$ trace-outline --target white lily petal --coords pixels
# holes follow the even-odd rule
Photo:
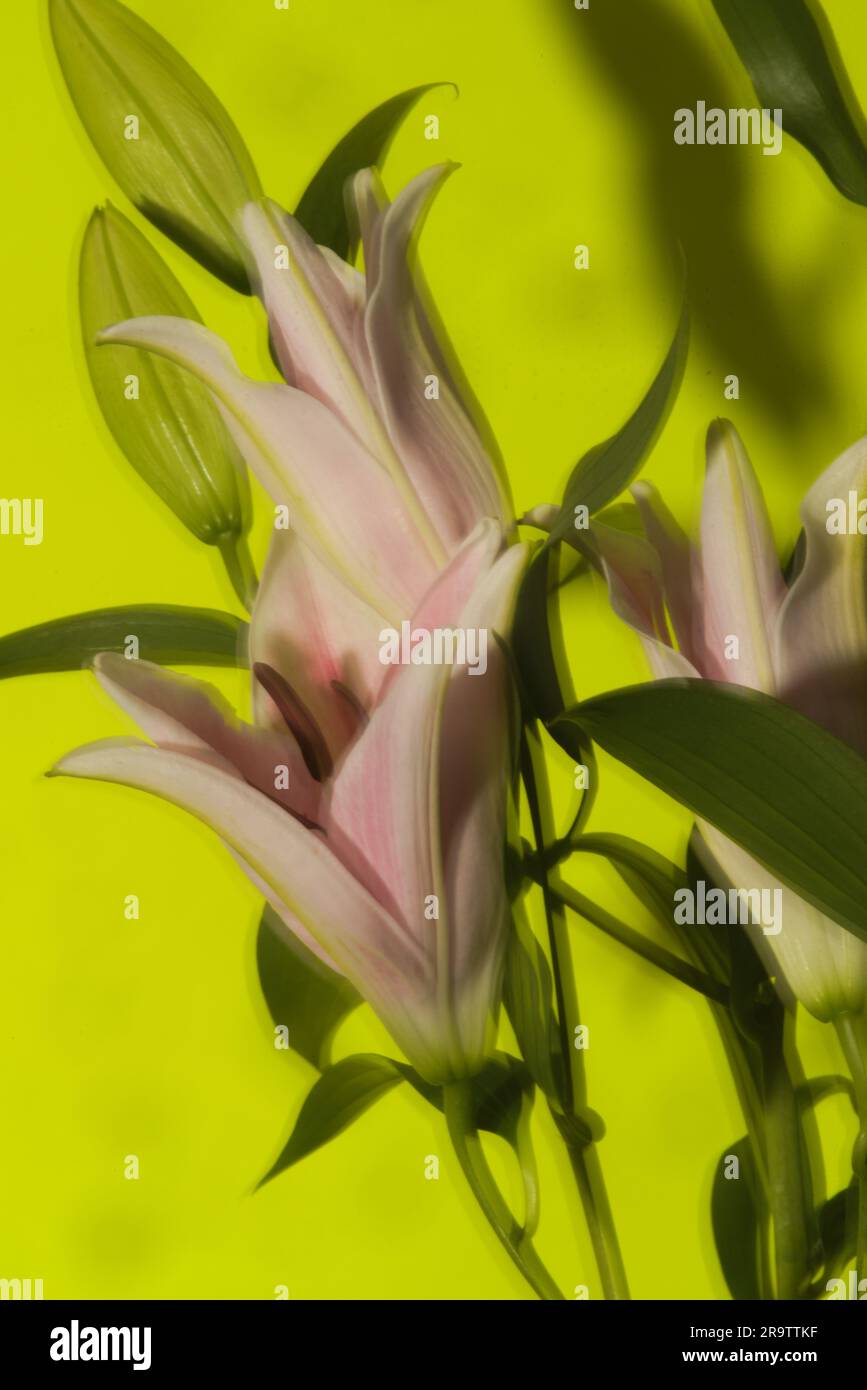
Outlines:
[[[473,424],[462,407],[425,320],[420,315],[413,273],[414,246],[434,195],[454,166],[443,165],[426,171],[411,182],[382,216],[375,280],[368,270],[368,304],[365,321],[368,343],[384,419],[395,448],[446,551],[450,553],[484,516],[505,523],[510,511],[490,459]]]
[[[254,261],[258,292],[268,315],[272,338],[286,381],[311,395],[334,411],[374,454],[383,431],[370,401],[371,371],[363,336],[357,332],[364,305],[363,280],[349,267],[335,274],[334,262],[343,265],[335,255],[330,261],[296,220],[268,199],[261,204],[249,204],[244,210],[242,222],[244,236]],[[354,293],[348,292],[347,275],[353,276]]]
[[[379,632],[388,624],[383,616],[362,602],[290,531],[274,531],[251,619],[250,663],[264,662],[276,670],[290,683],[318,724],[335,762],[357,730],[358,716],[346,695],[334,686],[335,681],[365,710],[371,709],[386,670],[379,661]],[[254,684],[254,701],[258,722],[282,729],[284,720],[257,680]]]
[[[701,596],[694,639],[695,658],[704,676],[774,693],[775,679],[769,637],[785,591],[763,495],[737,431],[728,421],[718,420],[709,429],[707,445],[707,469],[701,516],[701,546],[696,567]]]
[[[706,847],[704,855],[721,886],[780,893],[779,931],[766,932],[761,925],[750,925],[750,933],[772,976],[778,969],[792,995],[819,1020],[828,1021],[845,1012],[859,1013],[867,1000],[867,945],[780,883],[769,870],[707,822],[699,822],[700,833]],[[766,921],[764,925],[773,927],[777,924]]]
[[[608,587],[613,612],[637,632],[654,675],[658,679],[680,676],[695,677],[698,673],[690,661],[672,645],[667,619],[660,559],[655,549],[645,538],[610,526],[596,519],[592,522],[591,536],[596,545]]]
[[[337,859],[322,836],[309,830],[255,789],[214,767],[188,755],[162,750],[134,740],[108,740],[77,749],[59,761],[53,773],[129,785],[161,796],[211,826],[271,890],[371,1004],[413,1062],[431,1076],[443,1063],[433,1049],[437,1026],[430,985],[430,967],[424,951]]]
[[[837,459],[808,492],[800,510],[806,538],[805,562],[783,603],[774,635],[775,659],[779,673],[781,696],[861,752],[867,755],[867,516],[857,512],[858,504],[867,502],[867,439],[862,439]],[[864,533],[857,528],[863,520]]]
[[[398,619],[410,612],[437,572],[424,536],[413,526],[386,471],[339,419],[317,400],[285,384],[255,382],[241,373],[224,342],[200,324],[176,318],[143,318],[113,326],[99,335],[102,342],[119,342],[156,352],[192,372],[212,391],[242,452],[274,501],[289,506],[291,522],[320,559],[373,607]]]
[[[94,673],[103,689],[135,722],[141,730],[160,747],[200,757],[207,754],[211,764],[241,778],[292,812],[314,822],[318,820],[320,787],[311,776],[295,739],[284,726],[275,732],[242,723],[215,686],[141,660],[129,660],[117,653],[100,653],[94,661]],[[278,775],[285,767],[287,776]]]
[[[680,652],[691,662],[695,661],[692,645],[692,635],[694,624],[691,575],[692,559],[689,540],[653,485],[641,479],[630,490],[636,502],[646,537],[659,557],[665,602]]]

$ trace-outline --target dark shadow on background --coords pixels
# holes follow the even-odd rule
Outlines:
[[[658,242],[671,275],[673,296],[677,294],[682,271],[677,255],[678,241],[686,257],[693,332],[716,359],[721,377],[737,373],[743,390],[757,397],[783,430],[795,433],[809,417],[824,412],[831,403],[832,388],[823,359],[815,315],[820,315],[835,267],[830,256],[824,278],[811,268],[808,286],[795,285],[784,296],[766,281],[752,241],[746,215],[753,181],[775,157],[763,155],[759,146],[679,146],[674,143],[674,112],[683,106],[695,110],[698,100],[723,108],[758,105],[757,98],[735,90],[721,60],[712,54],[700,27],[656,0],[595,0],[589,11],[576,11],[571,0],[547,0],[564,38],[582,64],[589,55],[630,115],[643,156],[646,227]],[[720,25],[720,44],[728,42]]]

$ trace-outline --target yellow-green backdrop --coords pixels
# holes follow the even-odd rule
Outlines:
[[[669,343],[678,314],[679,239],[689,268],[694,338],[680,397],[646,470],[685,524],[696,516],[706,424],[721,412],[737,421],[768,492],[781,551],[793,542],[799,498],[818,471],[867,428],[867,212],[845,202],[794,140],[774,159],[755,148],[676,150],[672,111],[693,104],[752,105],[755,99],[707,0],[593,0],[585,12],[565,0],[293,0],[285,12],[268,0],[135,0],[134,8],[177,46],[223,99],[245,137],[271,196],[292,206],[321,157],[359,116],[396,91],[436,79],[457,83],[425,98],[399,135],[385,169],[391,191],[432,160],[460,161],[426,228],[422,254],[441,312],[504,449],[519,509],[557,498],[575,457],[618,427],[645,390]],[[42,778],[58,755],[87,740],[131,730],[85,673],[22,678],[0,684],[2,767],[0,1030],[2,1106],[0,1276],[43,1278],[45,1297],[273,1298],[279,1284],[294,1298],[520,1298],[530,1296],[467,1195],[438,1115],[402,1086],[347,1133],[256,1195],[252,1187],[280,1149],[314,1072],[275,1046],[253,966],[258,897],[211,834],[179,811],[130,790]],[[91,208],[109,197],[131,211],[87,143],[58,74],[41,0],[28,0],[4,13],[3,496],[44,498],[45,539],[37,548],[0,536],[2,631],[101,605],[148,601],[235,607],[219,563],[162,508],[123,460],[100,419],[83,366],[75,303],[78,246]],[[744,1129],[707,1007],[580,923],[574,938],[583,1015],[590,1028],[590,1101],[608,1124],[601,1153],[635,1295],[667,1299],[726,1295],[708,1232],[713,1164]],[[576,686],[582,695],[646,677],[638,644],[611,616],[598,588],[574,587],[564,622]],[[577,1202],[551,1126],[540,1113],[534,1125],[543,1179],[540,1248],[563,1287],[600,1293]],[[672,855],[682,854],[688,820],[674,805],[605,758],[594,828],[632,834]],[[134,214],[248,371],[268,371],[259,307],[222,287]],[[850,0],[825,0],[856,91],[867,94],[867,19]],[[843,1102],[825,1102],[825,1154],[831,1192],[846,1182],[849,1128]],[[338,1035],[336,1054],[392,1047],[376,1020],[359,1011]],[[582,866],[582,887],[651,931],[636,902]],[[800,1026],[809,1068],[833,1071],[839,1060],[820,1028]],[[247,700],[244,675],[217,672],[213,679],[240,707]],[[740,375],[740,400],[723,401],[726,374]],[[124,897],[140,895],[140,921],[124,920]],[[426,114],[440,116],[439,142],[424,140]],[[589,270],[573,268],[577,243],[590,248]],[[126,1155],[139,1156],[140,1180],[124,1179]],[[440,1180],[425,1180],[425,1158],[440,1156]],[[261,506],[255,536],[261,554],[268,521]],[[557,778],[565,811],[568,767]]]

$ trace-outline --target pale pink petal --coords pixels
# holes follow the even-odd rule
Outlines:
[[[697,672],[688,658],[673,646],[668,624],[660,558],[652,545],[643,537],[607,525],[597,519],[592,522],[589,536],[596,549],[608,587],[612,610],[637,633],[655,677],[696,676]]]
[[[448,910],[444,997],[466,1056],[483,1056],[490,1039],[492,1001],[497,998],[510,913],[504,873],[507,805],[512,774],[510,754],[517,715],[511,672],[500,640],[509,637],[516,594],[527,559],[526,547],[516,546],[506,551],[478,584],[460,616],[461,627],[488,631],[486,671],[474,675],[467,666],[455,668],[449,677],[442,710],[439,741],[439,819],[442,878]]]
[[[186,754],[161,750],[134,740],[111,740],[78,748],[59,761],[54,773],[124,784],[151,792],[186,810],[212,827],[274,894],[378,1012],[410,1059],[430,1076],[443,1064],[437,1052],[430,963],[424,950],[353,877],[332,852],[323,836],[306,828],[258,791],[223,771]]]
[[[310,774],[295,740],[287,731],[273,732],[240,722],[215,686],[162,668],[150,662],[128,659],[116,653],[101,653],[94,661],[94,671],[101,686],[150,738],[162,748],[197,756],[207,750],[217,755],[218,765],[240,777],[294,814],[316,823],[319,813],[320,788]]]
[[[264,662],[280,672],[297,692],[322,731],[334,761],[358,729],[358,718],[349,699],[335,686],[344,687],[365,710],[371,709],[386,670],[379,661],[379,633],[386,624],[383,617],[361,601],[290,532],[277,530],[273,534],[252,617],[250,639],[250,663]],[[259,683],[254,681],[254,699],[257,721],[280,729],[283,718]]]
[[[696,659],[704,676],[773,693],[776,685],[769,639],[785,590],[764,498],[737,431],[728,421],[718,420],[709,429],[707,444],[707,469],[701,516],[701,547],[697,562],[697,582],[701,601],[695,638]],[[727,649],[739,655],[727,658]]]
[[[424,917],[425,897],[437,892],[438,869],[431,834],[431,799],[434,782],[436,722],[451,668],[445,665],[407,665],[387,667],[389,673],[368,727],[336,769],[330,795],[328,823],[342,856],[365,882],[419,937],[431,929]],[[501,533],[493,523],[486,523],[466,542],[429,592],[409,626],[410,632],[454,626],[482,574],[491,567],[501,545]]]
[[[257,288],[268,315],[273,344],[286,380],[330,407],[374,454],[382,438],[382,429],[370,399],[370,367],[363,337],[358,331],[364,309],[363,280],[348,266],[336,272],[335,263],[344,266],[335,255],[330,258],[315,244],[299,223],[268,199],[261,204],[250,203],[243,211],[242,231],[254,262]]]
[[[426,324],[420,317],[413,274],[414,244],[431,201],[451,166],[440,166],[418,175],[383,213],[374,276],[368,269],[368,304],[365,321],[368,344],[380,397],[381,411],[396,450],[441,541],[450,553],[484,516],[504,521],[510,513],[497,474],[476,430],[458,398]]]
[[[224,841],[227,850],[257,890],[277,915],[287,932],[296,937],[324,964],[339,974],[343,973],[320,943],[289,908],[273,887],[263,879],[239,853]]]
[[[692,635],[694,624],[694,610],[692,586],[692,558],[689,540],[653,485],[641,479],[631,488],[646,536],[659,558],[666,606],[679,650],[688,660],[693,661]]]
[[[153,351],[189,370],[211,390],[243,454],[274,500],[289,507],[290,522],[320,559],[372,606],[397,618],[410,611],[437,571],[424,535],[412,523],[385,469],[331,411],[317,400],[285,384],[255,382],[241,373],[225,343],[201,325],[186,320],[167,317],[138,319],[109,328],[99,335],[100,342],[121,342]]]
[[[844,453],[817,481],[806,495],[801,511],[806,541],[804,564],[781,607],[774,637],[774,654],[779,676],[780,696],[867,756],[867,516],[856,509],[867,500],[867,440],[862,440]]]
[[[463,547],[414,620],[412,629],[446,627],[485,631],[488,669],[474,676],[450,665],[405,665],[388,685],[367,729],[350,749],[334,778],[328,821],[329,832],[342,857],[371,890],[434,955],[443,1032],[451,1032],[455,1056],[482,1057],[498,975],[504,923],[503,902],[504,792],[509,743],[505,735],[503,665],[494,633],[507,635],[519,578],[527,559],[526,547],[515,546],[494,560],[500,542],[497,529],[484,524]],[[476,863],[476,898],[469,890],[470,863],[482,849],[493,854],[493,862]],[[460,712],[462,703],[479,718],[472,728]]]
[[[369,285],[375,285],[379,278],[383,216],[390,203],[378,171],[374,168],[366,168],[356,173],[346,186],[346,198],[349,214],[356,224],[363,250],[365,277]]]

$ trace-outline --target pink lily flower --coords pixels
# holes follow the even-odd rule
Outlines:
[[[292,572],[292,550],[279,554],[266,578],[267,603],[254,614],[255,676],[267,697],[267,727],[243,725],[210,686],[116,654],[102,654],[94,665],[99,682],[151,740],[111,739],[82,747],[60,760],[55,773],[132,785],[179,805],[214,828],[284,922],[323,961],[349,978],[380,1016],[412,1064],[432,1083],[465,1077],[480,1069],[492,1038],[509,914],[503,869],[510,773],[507,754],[512,695],[504,655],[497,641],[488,641],[485,674],[467,665],[406,664],[381,668],[386,674],[371,697],[372,668],[379,649],[376,628],[365,626],[363,659],[351,670],[337,664],[330,728],[323,727],[298,692],[304,681],[323,682],[357,613],[325,606],[313,616],[307,648],[283,645],[279,626],[260,629],[275,616],[278,587]],[[464,629],[507,636],[527,550],[519,544],[504,549],[500,525],[490,519],[481,522],[434,581],[416,609],[412,630]],[[320,665],[314,677],[300,665],[311,651]]]
[[[789,703],[867,756],[867,569],[863,534],[836,534],[829,526],[829,503],[864,494],[867,483],[867,439],[855,444],[820,477],[807,494],[801,510],[805,541],[802,567],[788,587],[781,572],[761,488],[734,426],[719,420],[710,427],[699,543],[692,546],[650,483],[641,481],[632,487],[645,535],[637,536],[594,522],[593,528],[614,611],[638,633],[655,677],[703,677],[759,689]],[[867,945],[784,887],[763,866],[708,823],[699,822],[709,867],[735,887],[781,890],[781,930],[771,935],[754,925],[755,937],[796,998],[821,1021],[861,1010],[867,998]]]
[[[240,371],[227,345],[201,325],[172,317],[135,319],[106,329],[97,340],[146,348],[186,368],[210,389],[247,462],[278,506],[286,507],[291,526],[306,549],[293,562],[325,567],[393,627],[412,612],[445,564],[482,518],[493,518],[507,528],[513,518],[502,470],[476,429],[433,328],[425,296],[413,266],[415,244],[432,198],[454,166],[444,165],[423,172],[389,205],[374,170],[365,170],[352,180],[348,193],[361,231],[366,269],[364,275],[312,241],[295,220],[270,201],[247,205],[242,218],[243,232],[286,382],[255,382]]]

